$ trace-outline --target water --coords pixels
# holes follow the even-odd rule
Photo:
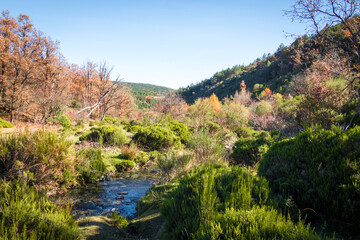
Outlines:
[[[106,181],[98,183],[90,184],[85,188],[75,189],[69,191],[64,198],[73,205],[73,213],[75,218],[78,218],[86,216],[97,216],[105,214],[110,214],[113,212],[132,218],[136,212],[136,205],[140,198],[144,196],[148,190],[152,187],[153,183],[151,180],[143,180],[135,179],[137,180],[115,179],[116,180]],[[61,202],[61,199],[57,200]]]

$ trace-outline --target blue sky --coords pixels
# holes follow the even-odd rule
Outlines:
[[[82,64],[88,60],[95,62],[106,61],[109,65],[114,67],[113,78],[118,75],[126,81],[149,83],[175,88],[183,87],[210,77],[215,73],[238,64],[248,64],[265,53],[274,53],[281,43],[288,45],[295,39],[286,36],[285,32],[303,35],[305,26],[298,23],[294,23],[287,17],[283,15],[283,10],[290,8],[292,1],[286,0],[261,0],[257,1],[235,0],[94,0],[47,0],[0,0],[0,5],[3,10],[10,10],[11,16],[16,16],[20,13],[29,15],[34,26],[54,39],[60,41],[61,51],[69,63]]]

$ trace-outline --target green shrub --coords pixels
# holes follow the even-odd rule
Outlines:
[[[254,111],[256,115],[261,116],[271,113],[271,112],[273,108],[271,104],[265,101],[262,101],[256,106]]]
[[[138,122],[134,120],[130,120],[132,121],[122,121],[121,123],[127,131],[132,132],[136,132],[139,127],[143,126],[143,122]]]
[[[135,144],[131,144],[129,145],[125,145],[121,146],[121,153],[119,156],[119,158],[126,160],[131,160],[135,162],[140,166],[142,166],[146,164],[149,160],[150,158],[150,154],[143,151],[140,151]]]
[[[179,186],[170,193],[168,195],[161,208],[161,212],[166,218],[165,230],[171,239],[313,239],[319,239],[301,222],[295,224],[290,220],[286,220],[282,215],[274,210],[270,207],[266,207],[269,202],[269,187],[265,178],[253,176],[249,171],[236,166],[230,167],[223,167],[211,165],[207,165],[194,170],[182,179],[180,179]]]
[[[360,126],[342,133],[340,128],[333,127],[332,130],[325,130],[320,128],[312,129],[308,129],[300,134],[295,138],[283,140],[273,145],[260,162],[259,167],[259,173],[268,179],[275,194],[281,194],[286,198],[291,195],[300,209],[309,208],[332,219],[336,219],[350,224],[353,228],[359,231],[360,227],[358,216],[360,216],[360,191],[358,183],[360,174]]]
[[[238,165],[248,166],[252,166],[256,165],[267,151],[274,141],[269,133],[265,131],[257,131],[253,130],[253,132],[250,132],[251,136],[244,138],[239,138],[233,147],[233,151],[231,155],[232,161],[233,164]],[[248,134],[248,132],[242,133],[243,135]]]
[[[0,128],[11,128],[15,126],[9,122],[4,120],[0,118]]]
[[[67,115],[63,114],[61,114],[57,116],[56,121],[57,123],[65,129],[70,129],[72,125],[72,123],[70,119]]]
[[[79,101],[73,100],[72,99],[70,106],[72,108],[77,108],[81,107],[81,103],[77,102]]]
[[[121,124],[120,120],[117,118],[109,116],[105,116],[103,121],[109,124],[115,125],[116,126],[120,126]]]
[[[58,207],[45,196],[47,195],[37,192],[34,188],[27,185],[26,181],[22,180],[11,182],[4,182],[0,183],[0,239],[42,239],[46,240],[51,239],[78,239],[79,235],[78,227],[75,220],[71,216],[71,212],[69,206],[65,209]]]
[[[239,138],[245,138],[252,137],[258,135],[258,131],[255,130],[251,127],[240,127],[242,126],[235,128],[235,132]]]
[[[33,184],[50,189],[61,185],[65,187],[75,183],[75,179],[76,172],[74,166],[77,164],[75,159],[71,156],[71,152],[73,144],[72,142],[53,132],[41,130],[30,133],[26,131],[16,134],[7,135],[0,138],[0,174],[7,179],[10,180],[17,178],[19,173],[28,169],[34,175]]]
[[[86,132],[88,133],[82,135],[79,139],[81,141],[87,140],[88,141],[99,142],[100,145],[104,144],[114,146],[119,146],[128,142],[128,139],[124,130],[120,128],[112,126],[100,126],[98,127],[94,127],[90,129],[90,132]]]
[[[79,153],[78,158],[82,159],[82,161],[76,167],[77,171],[79,172],[81,177],[83,181],[87,183],[94,182],[97,180],[102,178],[106,169],[104,162],[103,163],[102,153],[100,149],[88,148],[86,149],[82,149]]]
[[[157,165],[160,170],[161,170],[169,177],[171,172],[175,167],[175,158],[172,156],[167,155],[163,155],[157,159]]]
[[[158,150],[171,147],[172,146],[177,146],[181,145],[180,138],[174,134],[171,130],[158,126],[149,126],[147,127],[139,127],[136,133],[133,138],[137,142],[150,150]]]
[[[126,228],[128,225],[129,224],[126,218],[127,217],[121,216],[122,215],[115,213],[117,212],[113,212],[110,216],[110,218],[115,219],[116,221],[116,223],[115,223],[118,228]]]
[[[116,168],[118,172],[126,171],[131,169],[135,167],[135,163],[134,162],[130,160],[126,160],[120,159],[119,163],[115,165]]]
[[[220,125],[211,121],[210,121],[206,123],[205,128],[207,128],[211,134],[215,134],[216,133],[222,129]]]
[[[141,151],[140,151],[135,159],[135,161],[139,166],[143,166],[149,161],[150,157],[148,153]]]
[[[185,144],[186,143],[188,142],[190,137],[190,133],[186,125],[179,121],[170,121],[168,124],[169,129],[177,136],[180,138],[181,142]]]

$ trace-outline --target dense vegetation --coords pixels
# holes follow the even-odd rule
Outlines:
[[[359,183],[360,179],[359,160],[360,154],[359,150],[360,138],[360,128],[356,127],[348,131],[344,132],[338,128],[334,127],[330,130],[326,130],[321,128],[309,129],[301,133],[295,138],[282,140],[271,147],[260,162],[259,169],[259,174],[265,177],[269,180],[272,189],[274,193],[292,197],[299,209],[311,208],[315,212],[323,214],[330,219],[334,219],[344,221],[359,229],[360,223],[358,217],[360,213],[360,188]]]
[[[79,235],[78,227],[75,221],[71,216],[69,206],[64,209],[57,206],[51,201],[47,197],[45,194],[37,191],[26,182],[27,175],[26,172],[21,180],[10,182],[4,181],[0,183],[0,210],[1,208],[0,235],[1,239],[42,239],[46,240],[51,239],[77,239]]]
[[[269,206],[269,194],[270,190],[266,179],[254,176],[250,172],[238,167],[224,168],[225,167],[207,165],[201,168],[196,169],[180,180],[179,186],[170,194],[164,203],[161,210],[163,215],[167,218],[166,225],[166,229],[169,233],[170,239],[321,239],[311,232],[302,222],[294,223]]]
[[[125,238],[202,239],[323,239],[328,237],[354,239],[359,237],[360,192],[359,161],[360,156],[359,99],[359,16],[353,15],[338,25],[327,27],[316,35],[299,37],[290,47],[281,46],[274,54],[265,55],[248,66],[237,66],[215,74],[212,78],[164,96],[165,89],[147,85],[129,84],[139,102],[147,103],[136,108],[127,88],[118,82],[109,80],[111,71],[105,64],[96,65],[89,63],[82,67],[69,67],[61,58],[55,43],[45,37],[41,37],[25,15],[21,15],[16,20],[4,11],[0,23],[2,36],[5,44],[1,45],[0,148],[0,239],[76,239],[80,236],[77,224],[71,216],[71,209],[57,206],[46,196],[58,194],[72,187],[102,180],[110,176],[138,176],[140,171],[155,173],[159,181],[139,203],[137,217],[131,221],[115,212],[111,216]],[[39,77],[48,72],[59,77],[54,79]],[[62,89],[61,94],[53,96],[55,89]],[[152,97],[163,95],[155,104]],[[43,125],[41,130],[36,126],[25,121]],[[11,89],[20,79],[23,84]],[[30,39],[31,43],[18,47]],[[20,94],[24,99],[13,99]],[[15,75],[13,69],[22,74]]]

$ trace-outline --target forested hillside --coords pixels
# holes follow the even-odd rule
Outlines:
[[[175,90],[169,88],[150,84],[138,83],[132,83],[129,82],[125,83],[130,89],[135,100],[136,105],[141,109],[149,108],[155,106],[158,101],[156,101],[160,98],[162,98],[170,92]]]
[[[297,79],[302,78],[308,78],[309,74],[322,73],[321,67],[331,71],[325,74],[331,74],[332,77],[342,77],[345,75],[351,75],[351,66],[358,63],[357,57],[349,49],[349,41],[346,28],[343,24],[339,24],[311,37],[306,35],[299,37],[288,47],[281,44],[276,52],[272,54],[265,54],[247,66],[238,65],[216,73],[209,79],[205,79],[199,83],[191,85],[178,91],[181,96],[189,103],[193,103],[197,99],[203,97],[208,97],[214,94],[221,100],[225,98],[233,96],[236,92],[242,90],[240,85],[243,80],[247,87],[254,97],[260,97],[264,90],[268,88],[273,92],[284,94],[293,94],[294,88],[298,84]],[[357,22],[356,18],[351,20]]]

